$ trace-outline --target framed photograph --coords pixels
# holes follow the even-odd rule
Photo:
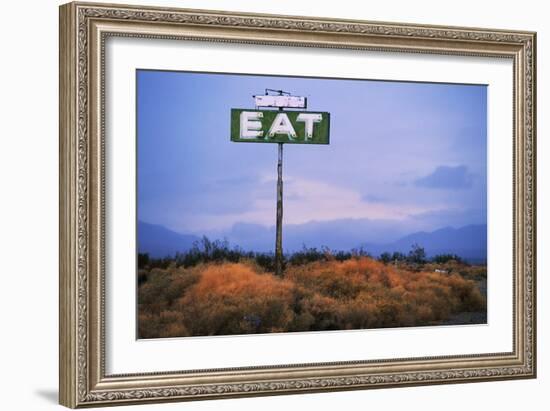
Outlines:
[[[72,3],[60,7],[60,403],[70,408],[137,403],[529,378],[536,377],[535,93],[536,35],[526,32],[162,8]]]

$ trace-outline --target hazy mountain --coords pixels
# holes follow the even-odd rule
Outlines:
[[[312,222],[296,225],[285,225],[283,232],[283,243],[285,252],[297,251],[303,247],[320,247],[325,246],[335,250],[346,250],[362,247],[375,256],[385,251],[408,253],[415,242],[424,248],[429,257],[437,254],[452,253],[471,261],[485,261],[487,252],[487,225],[471,225],[459,228],[446,227],[432,232],[420,232],[404,235],[398,224],[391,222],[347,219],[324,222]],[[146,252],[155,257],[161,257],[188,250],[199,237],[177,233],[161,226],[139,222],[139,252]],[[226,238],[232,246],[238,245],[242,249],[263,252],[273,252],[275,237],[275,228],[254,224],[240,223],[234,225],[229,231],[219,234],[206,233],[210,239]]]
[[[312,222],[296,225],[285,225],[283,229],[283,245],[286,252],[300,250],[303,246],[320,248],[324,246],[337,250],[347,250],[362,247],[372,254],[376,256],[385,251],[391,252],[396,251],[408,253],[412,245],[416,243],[424,247],[428,256],[447,253],[452,253],[472,261],[485,261],[487,250],[487,225],[470,225],[459,228],[446,227],[432,232],[415,232],[411,234],[403,233],[398,223],[387,221],[373,221],[365,219],[348,219],[322,222]],[[231,244],[237,244],[246,250],[265,251],[272,251],[274,246],[275,232],[274,227],[266,227],[261,225],[240,223],[233,226],[231,230],[224,234]]]
[[[302,249],[304,245],[308,247],[320,247],[325,246],[332,249],[345,250],[355,248],[360,244],[365,242],[380,243],[386,243],[398,239],[407,234],[397,221],[385,220],[351,219],[339,219],[328,221],[312,221],[302,224],[285,224],[283,228],[283,244],[285,252],[290,252]],[[237,223],[229,230],[222,233],[206,234],[213,238],[227,238],[230,243],[237,244],[246,250],[263,251],[273,251],[275,239],[275,227],[268,227],[256,224],[246,223]]]
[[[486,261],[487,255],[487,225],[469,225],[464,227],[458,228],[447,227],[431,232],[417,232],[406,236],[396,241],[385,244],[379,244],[365,243],[361,245],[374,255],[378,255],[385,251],[392,252],[396,251],[406,253],[410,251],[412,245],[416,243],[424,248],[428,256],[450,253],[458,255],[468,260],[478,262],[482,262]]]
[[[140,253],[147,253],[153,257],[159,257],[172,256],[179,252],[184,252],[190,249],[195,241],[199,239],[196,235],[184,235],[168,229],[160,225],[156,225],[138,221],[138,249]]]

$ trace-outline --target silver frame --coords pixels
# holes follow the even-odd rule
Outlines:
[[[528,378],[536,377],[536,206],[536,146],[535,137],[536,33],[527,32],[311,18],[299,17],[84,3],[70,3],[60,8],[60,403],[69,407],[77,407],[279,394]],[[105,39],[113,36],[247,43],[266,45],[321,47],[413,53],[507,58],[514,62],[514,119],[514,268],[514,346],[512,352],[475,355],[291,365],[124,375],[105,375],[104,262],[104,211],[105,207],[104,180],[104,92]]]

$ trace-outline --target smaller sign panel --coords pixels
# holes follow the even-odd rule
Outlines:
[[[276,95],[258,95],[254,97],[256,106],[259,107],[296,108],[307,108],[307,98],[305,97],[294,96]]]
[[[231,141],[238,142],[277,143],[308,144],[329,144],[330,116],[328,112],[291,111],[266,110],[231,109]]]

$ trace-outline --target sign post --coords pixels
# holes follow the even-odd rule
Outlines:
[[[284,111],[284,107],[293,109],[306,108],[308,100],[304,97],[292,96],[288,93],[281,90],[266,89],[266,94],[261,96],[254,96],[256,109],[231,109],[231,142],[278,143],[277,182],[277,197],[275,255],[275,275],[282,276],[283,270],[282,233],[283,203],[283,180],[282,176],[283,158],[283,144],[329,144],[330,114],[326,112],[292,111]],[[258,107],[269,107],[278,109],[259,110]],[[269,92],[276,92],[278,95],[270,95]]]
[[[283,207],[283,186],[282,173],[283,151],[283,143],[278,143],[277,182],[277,199],[276,222],[276,231],[275,254],[275,274],[282,277],[283,265],[282,240],[282,229]]]

